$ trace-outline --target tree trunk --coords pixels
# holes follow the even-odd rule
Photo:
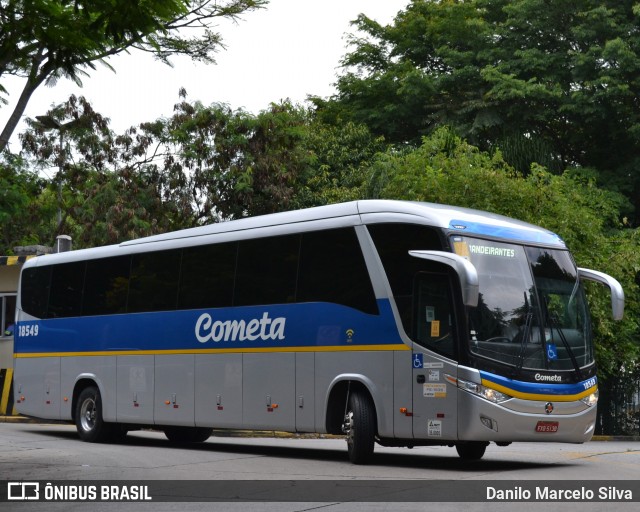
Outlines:
[[[46,48],[41,47],[31,60],[31,70],[19,99],[15,107],[0,136],[0,154],[7,148],[9,141],[19,122],[33,93],[43,82],[52,70],[49,65],[49,60],[41,69],[41,65],[44,59],[43,55]]]
[[[4,151],[7,147],[10,139],[21,118],[32,95],[41,82],[33,82],[28,79],[25,85],[18,101],[0,136],[0,153]]]

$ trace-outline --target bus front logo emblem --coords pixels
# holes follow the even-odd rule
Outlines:
[[[545,405],[545,411],[547,414],[551,414],[553,412],[554,408],[553,404],[551,402],[547,402]]]

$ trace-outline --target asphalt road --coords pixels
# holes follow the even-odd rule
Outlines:
[[[164,502],[144,503],[46,503],[10,502],[0,503],[0,510],[92,511],[133,510],[167,511],[172,510],[258,510],[281,511],[322,510],[328,512],[351,510],[431,510],[430,498],[415,502],[389,503],[388,486],[410,483],[422,488],[440,490],[448,485],[462,496],[467,488],[480,485],[511,489],[536,482],[548,482],[553,489],[561,481],[572,481],[576,484],[596,480],[611,487],[624,488],[640,480],[640,443],[623,441],[592,442],[581,445],[553,444],[514,444],[508,447],[489,446],[483,460],[470,463],[460,460],[452,447],[433,447],[409,449],[377,447],[372,463],[365,466],[352,465],[347,458],[345,441],[340,439],[261,437],[213,437],[203,444],[181,448],[170,445],[162,433],[147,431],[131,433],[123,443],[106,445],[84,443],[78,440],[74,427],[62,424],[0,423],[0,479],[10,482],[102,482],[116,480],[131,484],[154,481],[154,492],[158,494],[158,485],[171,491],[191,481],[208,481],[212,487],[226,485],[232,496],[260,485],[260,494],[256,494],[253,502],[197,503]],[[522,501],[516,504],[496,499],[469,503],[437,502],[437,512],[453,510],[512,510],[516,505],[519,511],[549,509],[549,504]],[[602,510],[608,504],[578,500],[553,504],[554,510]],[[383,502],[361,502],[362,494],[349,494],[349,486],[362,484],[370,499],[380,491]],[[634,502],[624,499],[614,504],[615,510],[637,510],[639,496],[634,496]],[[314,489],[304,486],[317,484],[328,495],[325,499],[305,502],[303,498],[312,499]],[[300,501],[282,503],[273,500],[290,492],[299,492]],[[225,489],[218,487],[215,491],[224,493]],[[260,501],[261,497],[268,496],[268,501]]]

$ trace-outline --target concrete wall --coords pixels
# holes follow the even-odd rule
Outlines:
[[[22,265],[18,264],[14,264],[12,265],[4,265],[0,266],[0,293],[4,293],[8,292],[15,293],[17,290],[19,276]]]

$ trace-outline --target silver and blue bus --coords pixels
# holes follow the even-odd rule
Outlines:
[[[594,433],[598,392],[593,335],[582,281],[598,281],[610,289],[613,318],[622,318],[625,297],[617,280],[600,272],[577,267],[563,240],[548,230],[494,214],[435,204],[372,199],[225,222],[134,240],[115,245],[33,258],[23,266],[17,303],[14,363],[14,399],[18,412],[30,417],[74,422],[82,441],[111,442],[138,428],[162,430],[175,443],[204,442],[217,429],[240,429],[345,435],[350,461],[363,464],[371,458],[375,443],[385,446],[453,445],[462,459],[480,459],[490,441],[502,446],[514,442],[587,442]]]

